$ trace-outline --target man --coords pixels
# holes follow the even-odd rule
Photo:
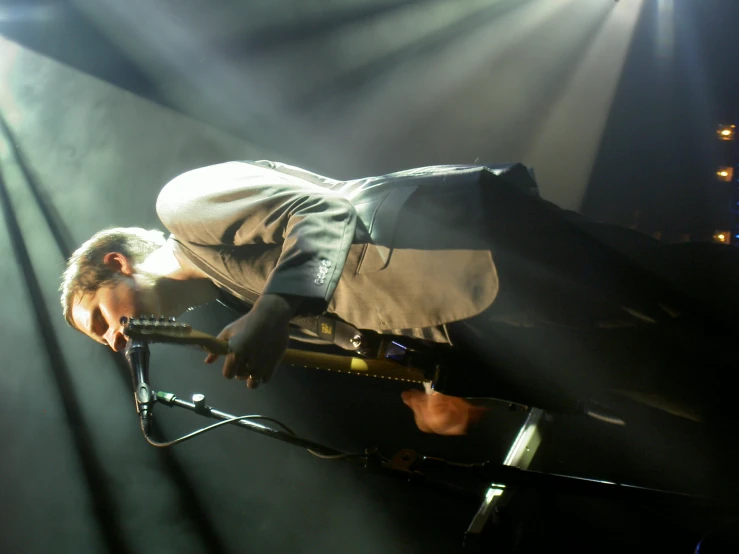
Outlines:
[[[569,375],[550,373],[526,353],[530,346],[521,342],[518,330],[532,326],[552,330],[594,328],[600,322],[625,326],[676,319],[677,297],[646,273],[619,258],[619,253],[581,231],[581,221],[538,198],[531,171],[517,163],[501,166],[438,166],[349,181],[336,181],[280,162],[229,162],[191,171],[166,184],[157,201],[158,216],[172,235],[167,241],[160,233],[126,229],[105,230],[88,241],[70,258],[61,289],[65,318],[75,328],[119,352],[126,344],[120,317],[144,314],[175,316],[193,306],[220,299],[249,311],[226,327],[218,336],[229,341],[231,352],[224,359],[223,376],[245,380],[250,388],[268,382],[285,350],[290,334],[290,323],[324,313],[353,328],[484,350],[486,360],[527,396],[537,398],[543,391],[576,399],[597,389],[619,386],[597,371],[587,372],[592,356],[571,364]],[[460,435],[480,411],[461,399],[413,392],[403,395],[422,431]],[[627,231],[618,238],[638,252],[653,247],[652,242]],[[570,352],[578,341],[568,336]]]

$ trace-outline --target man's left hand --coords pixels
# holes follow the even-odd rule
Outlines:
[[[226,356],[223,366],[223,375],[228,379],[236,378],[245,381],[249,388],[256,388],[259,384],[268,382],[285,353],[289,338],[289,323],[299,304],[298,299],[275,294],[268,294],[260,297],[249,313],[236,320],[224,328],[218,336],[219,339],[228,340],[230,351]],[[213,363],[219,356],[210,353],[205,359],[205,363]]]

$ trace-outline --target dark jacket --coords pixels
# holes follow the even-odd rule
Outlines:
[[[481,175],[512,176],[535,185],[521,165],[508,165],[495,168],[480,166],[435,166],[348,181],[338,181],[278,162],[231,162],[190,171],[174,179],[159,193],[157,214],[176,239],[182,252],[225,290],[249,303],[262,293],[279,293],[303,296],[359,328],[381,330],[429,327],[473,317],[489,307],[498,294],[498,279],[491,252],[474,228],[484,222],[485,214],[480,195]],[[444,199],[455,196],[454,205],[440,211],[438,199]]]

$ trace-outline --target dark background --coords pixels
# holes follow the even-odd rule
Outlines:
[[[21,170],[26,167],[56,215],[67,244],[77,244],[103,226],[157,224],[153,208],[157,191],[169,178],[189,168],[230,159],[276,158],[344,179],[426,164],[521,161],[536,167],[544,197],[594,217],[675,239],[681,235],[706,236],[727,224],[729,189],[713,178],[724,153],[714,134],[717,124],[736,116],[739,4],[717,0],[436,1],[343,1],[330,5],[282,2],[0,2],[0,110],[5,121],[0,164],[10,197],[4,197],[3,288],[0,343],[3,351],[0,479],[2,486],[2,552],[456,552],[478,502],[319,459],[297,448],[232,429],[222,429],[163,453],[147,446],[138,431],[125,371],[108,354],[67,328],[59,316],[56,289],[64,258]],[[202,366],[197,351],[156,346],[152,361],[153,386],[183,395],[204,391],[213,405],[235,413],[260,413],[281,419],[300,433],[353,452],[375,445],[388,455],[404,447],[461,461],[500,460],[525,416],[500,407],[468,437],[444,438],[420,434],[399,398],[400,385],[282,367],[271,385],[251,394]],[[624,428],[576,418],[556,418],[547,428],[536,464],[542,470],[693,492],[721,489],[713,464],[716,452],[696,426],[646,411]],[[539,506],[527,535],[551,549],[590,552],[629,549],[689,552],[716,515],[547,495]],[[202,424],[196,417],[158,407],[158,419],[170,438]],[[233,316],[221,308],[206,308],[186,315],[198,328],[216,333]]]

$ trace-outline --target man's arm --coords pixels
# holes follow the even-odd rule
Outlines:
[[[243,378],[251,388],[269,380],[287,347],[289,320],[298,311],[322,312],[330,299],[341,275],[353,239],[357,213],[348,201],[324,186],[256,164],[231,162],[192,171],[177,177],[162,190],[157,202],[157,213],[164,224],[178,239],[201,245],[244,247],[246,254],[250,245],[272,244],[281,249],[280,256],[252,310],[223,329],[218,337],[229,341],[230,353],[224,358],[223,373],[226,378]],[[209,354],[205,362],[212,363],[217,357]]]
[[[356,214],[350,202],[327,187],[261,165],[239,162],[231,162],[190,171],[174,179],[160,193],[157,203],[157,212],[164,225],[179,239],[203,245],[246,246],[260,244],[273,244],[282,247],[277,264],[268,278],[262,293],[301,296],[306,303],[325,307],[335,290],[353,239],[356,222]]]

